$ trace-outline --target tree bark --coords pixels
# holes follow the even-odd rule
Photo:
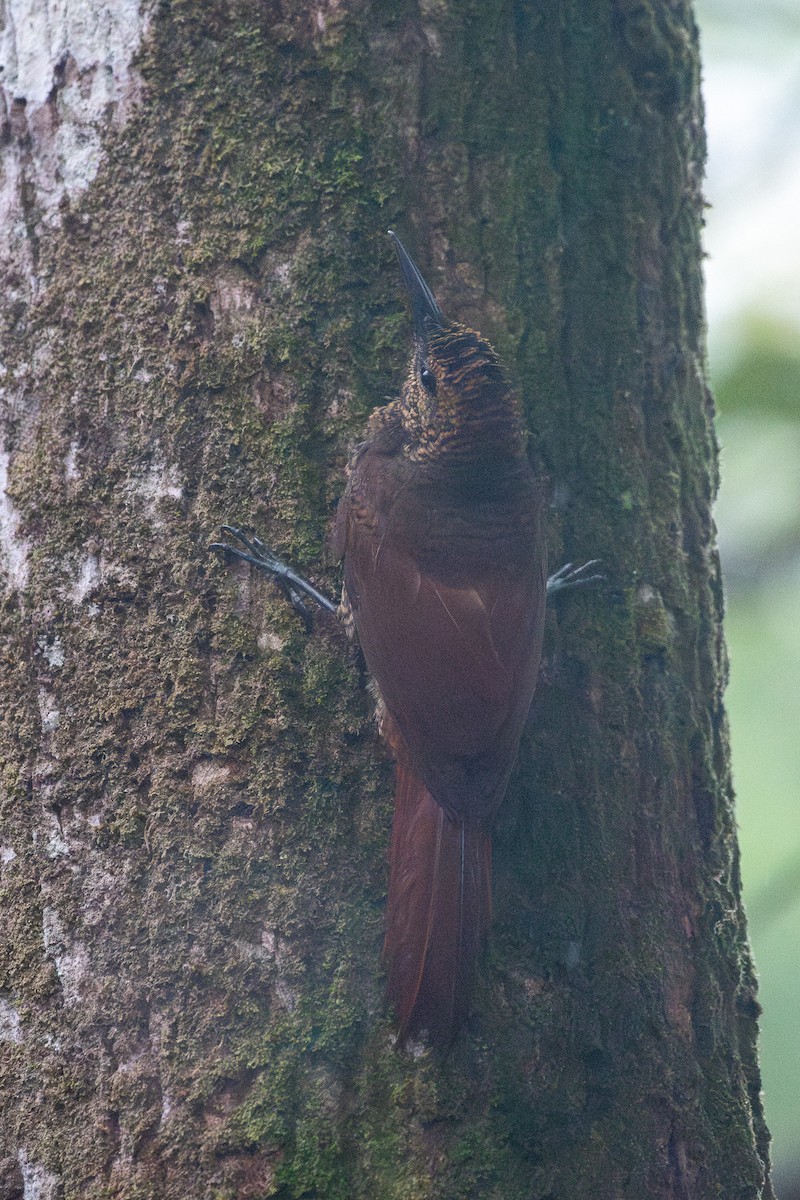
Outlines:
[[[0,1195],[36,1198],[467,1198],[562,1200],[772,1197],[755,1046],[758,1007],[741,906],[725,715],[721,585],[710,510],[717,482],[712,404],[705,383],[700,258],[703,146],[696,29],[686,0],[539,0],[399,3],[174,0],[106,29],[99,0],[85,0],[86,23],[52,38],[47,87],[6,86],[4,205],[2,604],[2,870]],[[495,922],[470,1025],[449,1055],[397,1051],[382,996],[381,946],[392,771],[376,734],[359,656],[329,620],[310,638],[270,584],[205,552],[223,520],[245,522],[333,594],[339,582],[323,551],[350,441],[400,381],[410,334],[386,227],[407,237],[446,312],[491,335],[524,399],[535,462],[551,478],[551,563],[602,556],[609,587],[569,600],[550,621],[543,679],[495,839]],[[42,0],[8,5],[5,36],[16,47]]]

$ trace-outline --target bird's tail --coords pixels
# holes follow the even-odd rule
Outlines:
[[[397,759],[395,805],[392,838],[387,922],[384,952],[388,967],[388,995],[397,1013],[401,1038],[425,1029],[437,1044],[448,1044],[467,1014],[478,950],[491,918],[491,835],[478,824],[451,817],[439,806],[411,768],[404,754]]]

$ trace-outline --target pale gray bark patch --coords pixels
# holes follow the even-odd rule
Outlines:
[[[0,1041],[19,1043],[23,1041],[20,1015],[14,1006],[5,999],[0,999]]]
[[[25,1149],[21,1149],[18,1153],[18,1161],[23,1180],[23,1200],[54,1200],[58,1181],[55,1176],[48,1172],[42,1164],[32,1161]]]
[[[17,289],[29,294],[36,289],[36,241],[45,228],[58,225],[61,202],[84,190],[95,176],[101,160],[103,137],[111,125],[124,123],[128,110],[139,94],[140,82],[131,64],[148,26],[147,8],[137,0],[116,0],[111,4],[88,0],[55,5],[41,0],[6,0],[0,7],[0,124],[6,127],[0,157],[0,226],[5,230],[0,257],[15,270]]]
[[[25,590],[28,574],[28,556],[31,542],[19,533],[20,517],[12,499],[7,491],[10,454],[0,449],[0,564],[5,571],[7,579],[7,587],[11,590]]]

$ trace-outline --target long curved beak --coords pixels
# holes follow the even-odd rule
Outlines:
[[[446,321],[430,289],[413,260],[396,234],[389,229],[388,234],[394,245],[402,272],[405,285],[410,298],[415,335],[424,340],[430,327],[442,327]]]

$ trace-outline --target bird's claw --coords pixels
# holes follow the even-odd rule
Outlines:
[[[209,549],[227,556],[233,556],[252,565],[272,578],[284,596],[303,621],[307,633],[313,629],[313,614],[303,596],[311,599],[328,611],[336,612],[336,605],[304,579],[272,552],[259,538],[231,525],[221,525],[222,531],[235,541],[240,542],[240,547],[226,542],[214,542],[209,545]]]
[[[546,594],[548,602],[560,596],[565,592],[580,587],[590,586],[606,581],[606,576],[600,573],[587,574],[594,568],[601,564],[601,560],[593,559],[577,567],[570,562],[565,564],[548,578],[546,585]]]

